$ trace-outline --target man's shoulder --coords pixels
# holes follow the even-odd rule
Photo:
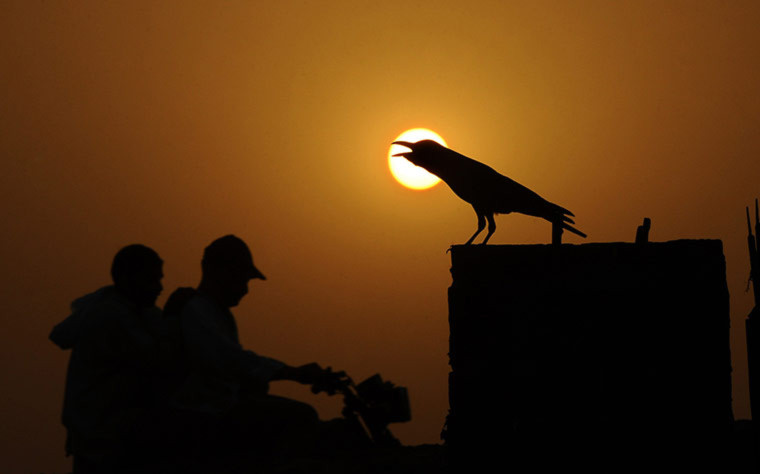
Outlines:
[[[172,313],[177,316],[181,324],[218,326],[222,320],[225,320],[230,314],[228,310],[222,307],[210,297],[196,290],[192,293],[186,292],[184,300],[180,305],[174,304],[175,309],[169,308],[169,301],[165,309],[165,313],[169,318]]]
[[[217,315],[225,312],[222,307],[209,297],[196,291],[190,298],[188,298],[182,309],[182,314],[193,313],[201,315]]]
[[[136,306],[115,291],[109,291],[96,300],[91,302],[87,307],[82,310],[82,325],[81,330],[83,336],[108,333],[119,333],[132,330],[138,323],[140,313]]]
[[[179,313],[179,323],[186,328],[193,328],[204,331],[222,331],[226,332],[230,323],[230,319],[234,318],[229,310],[223,307],[210,297],[201,293],[197,293],[188,299]]]
[[[168,318],[177,318],[185,308],[191,299],[193,299],[198,293],[196,289],[191,287],[179,287],[170,294],[164,306],[164,315]]]
[[[96,301],[92,302],[85,310],[86,312],[97,316],[89,319],[99,320],[97,321],[111,320],[115,320],[131,316],[137,313],[137,308],[124,297],[120,295],[115,291],[109,291]]]

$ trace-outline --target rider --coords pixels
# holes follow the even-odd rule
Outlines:
[[[204,251],[202,262],[202,278],[197,288],[180,288],[171,295],[165,306],[165,317],[178,328],[181,351],[181,380],[170,401],[174,408],[210,419],[223,436],[224,446],[253,442],[273,448],[286,446],[295,449],[313,441],[319,426],[318,414],[306,403],[267,394],[269,381],[288,380],[311,385],[332,373],[313,363],[296,367],[242,348],[238,336],[237,324],[229,308],[235,307],[247,293],[250,279],[267,279],[254,265],[248,246],[239,238],[233,235],[227,235],[213,241]]]

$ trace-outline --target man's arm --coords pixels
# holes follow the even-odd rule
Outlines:
[[[180,315],[183,339],[185,351],[190,363],[194,366],[208,372],[235,377],[242,376],[250,376],[263,381],[268,381],[285,365],[277,360],[257,355],[251,351],[245,350],[220,326],[220,322],[214,318],[220,316],[217,308],[213,307],[213,303],[204,298],[200,297],[193,299],[185,305]]]
[[[314,362],[296,367],[288,365],[275,359],[258,355],[251,351],[243,349],[222,327],[214,317],[222,317],[217,311],[212,302],[201,297],[190,301],[182,311],[181,320],[185,350],[193,365],[217,374],[226,374],[230,376],[250,377],[261,382],[281,380],[289,380],[309,385],[322,380],[327,376],[337,375],[331,371],[324,369]],[[345,376],[342,372],[338,376]]]
[[[326,371],[316,363],[310,363],[297,367],[289,366],[284,364],[272,377],[271,380],[290,380],[309,385],[315,383]]]

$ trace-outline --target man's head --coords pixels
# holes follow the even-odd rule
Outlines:
[[[156,300],[163,288],[161,281],[163,274],[162,268],[163,262],[157,253],[149,247],[139,244],[132,244],[123,248],[115,255],[111,268],[111,275],[116,289],[140,307],[149,307],[155,305]]]
[[[227,235],[214,241],[205,248],[202,263],[202,286],[213,292],[215,297],[219,299],[222,304],[228,307],[236,306],[248,292],[248,282],[252,279],[267,279],[254,265],[252,257],[247,245],[239,238],[233,235]]]

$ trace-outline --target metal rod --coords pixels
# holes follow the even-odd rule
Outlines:
[[[749,251],[750,269],[750,278],[752,283],[756,306],[760,305],[760,255],[758,247],[760,244],[760,218],[758,210],[758,198],[755,201],[755,208],[756,226],[755,235],[753,236],[748,205],[746,208],[746,213],[748,228],[748,235],[747,239]]]
[[[755,240],[760,239],[760,213],[758,213],[757,208],[757,198],[755,198]],[[755,248],[755,259],[760,258],[760,256],[758,256],[758,250],[760,250],[756,246]],[[755,261],[756,264],[760,262]]]
[[[752,236],[752,229],[749,211],[749,207],[748,206],[744,209],[746,210],[746,214],[748,229],[748,233],[751,238]]]

